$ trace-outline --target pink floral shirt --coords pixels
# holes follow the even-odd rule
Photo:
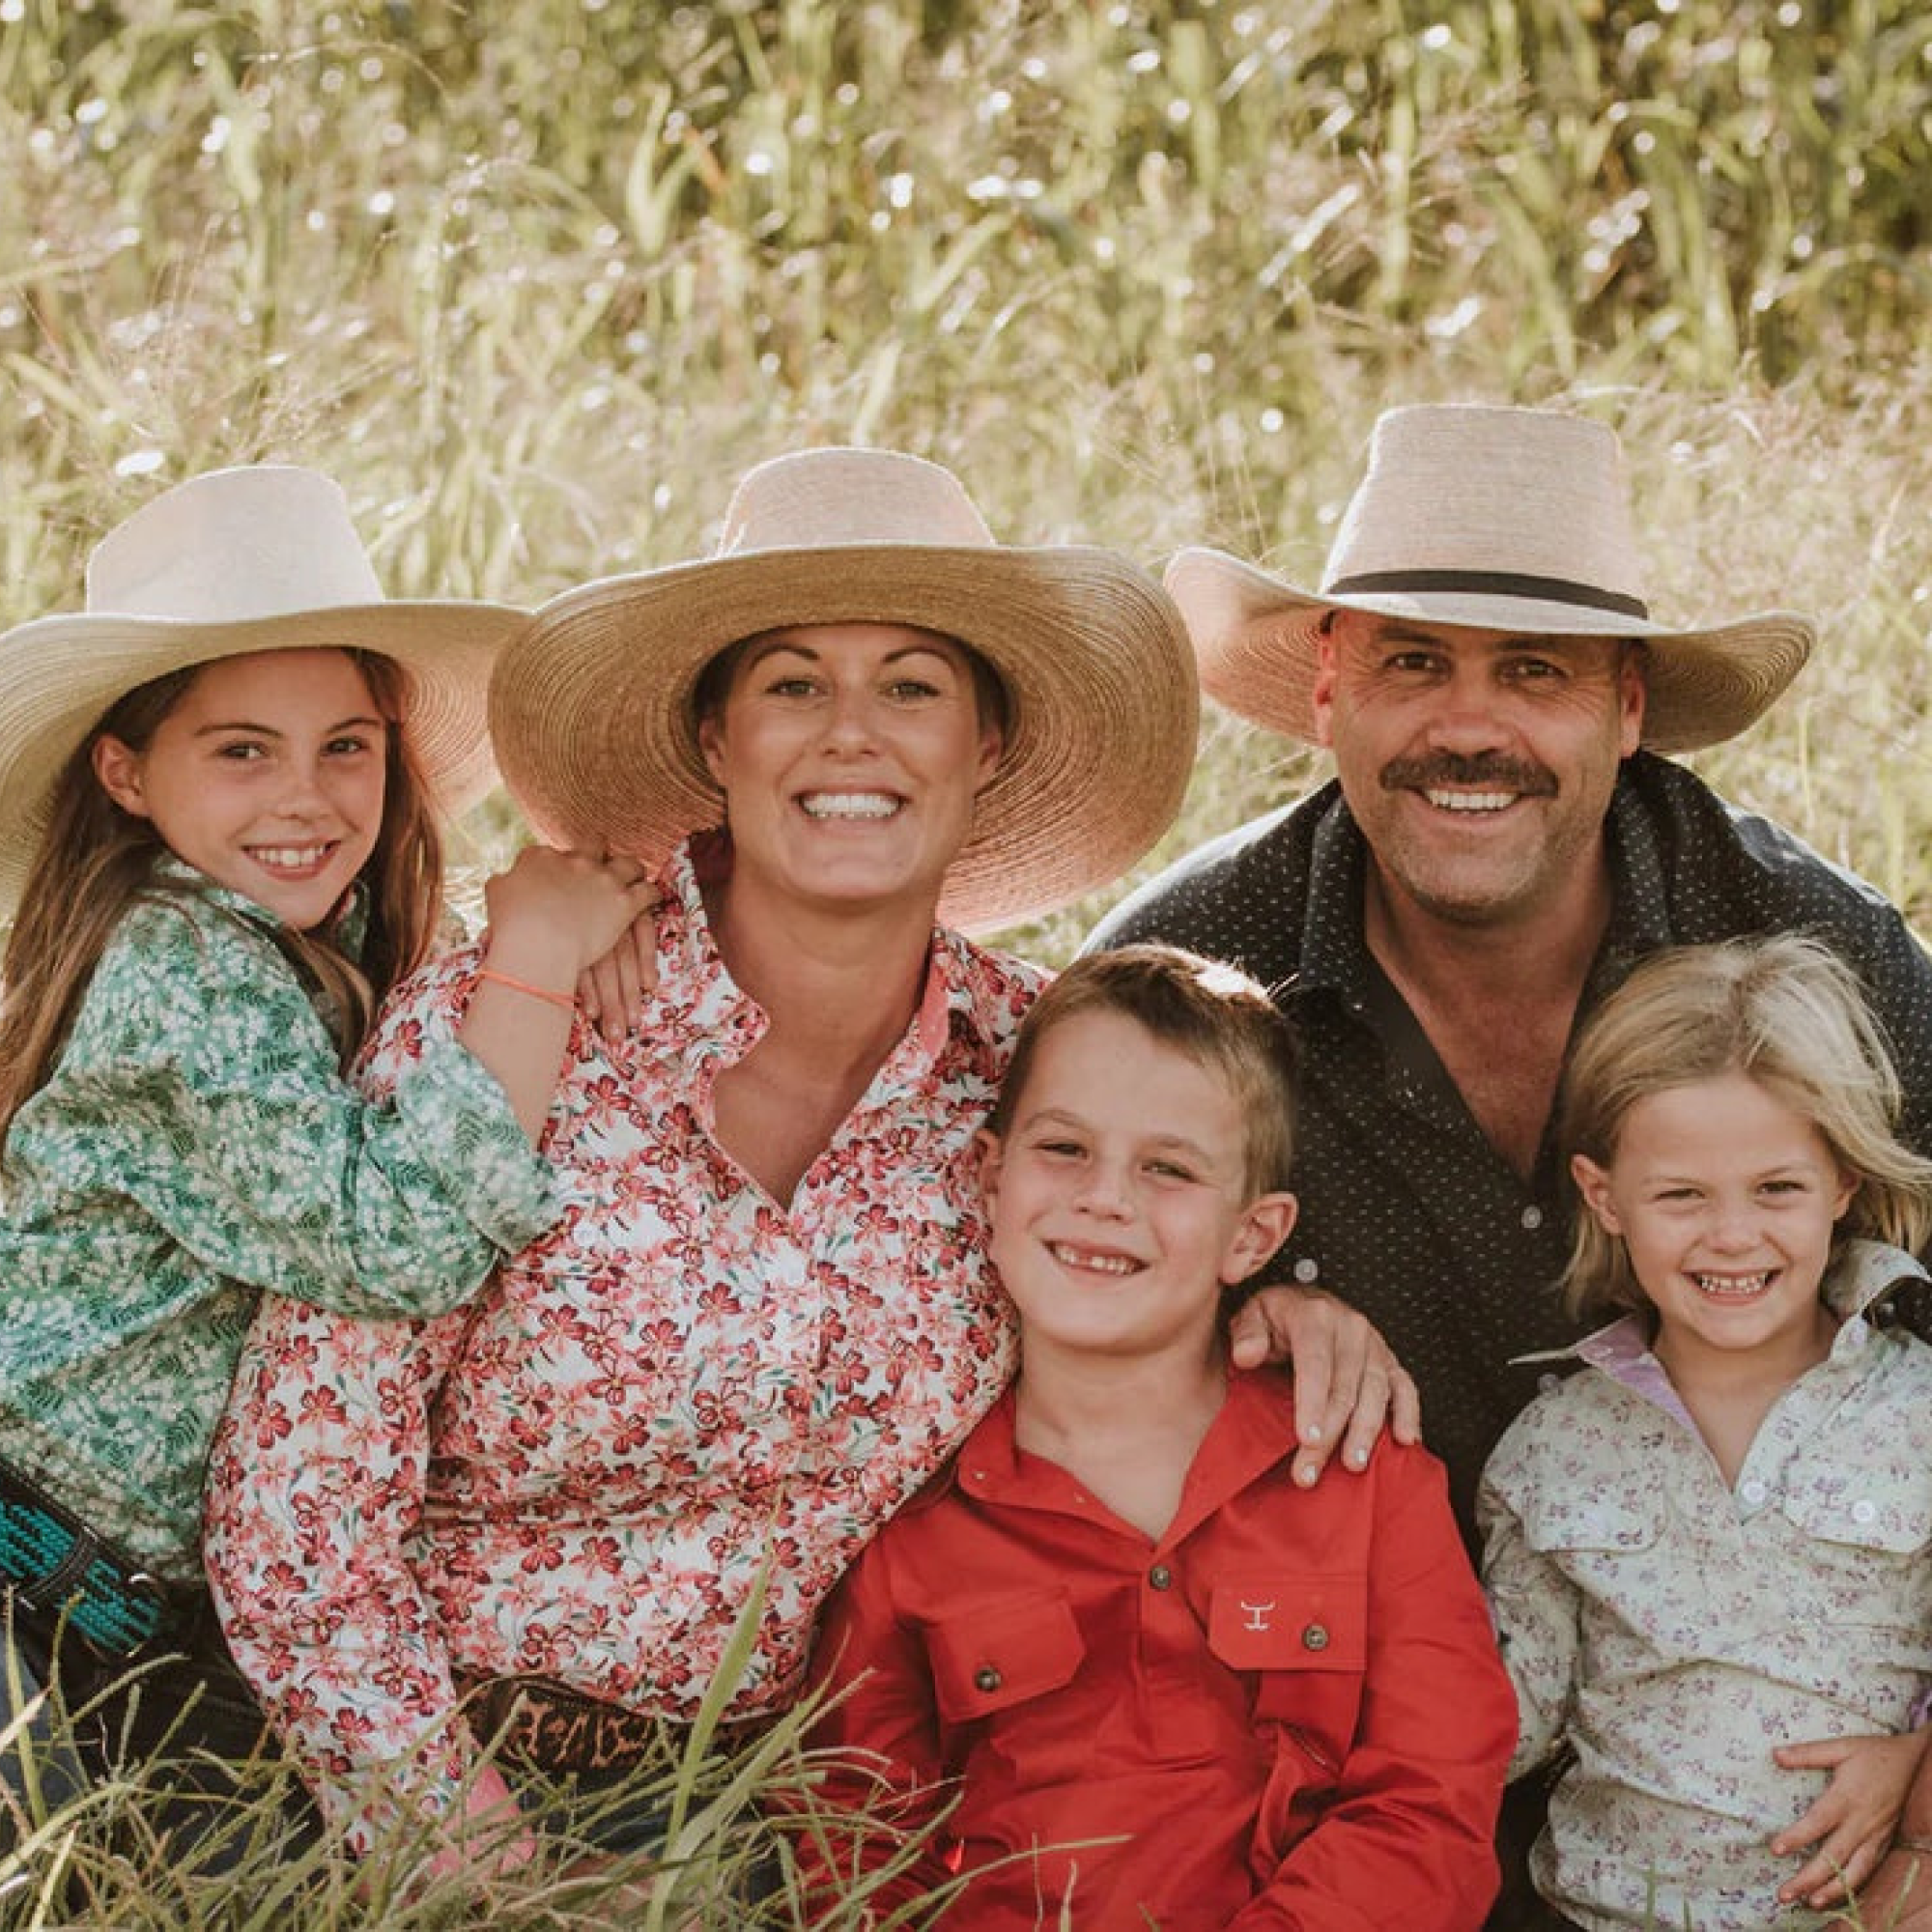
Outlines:
[[[733,1628],[759,1586],[767,1592],[729,1712],[738,1718],[781,1708],[796,1693],[819,1603],[877,1527],[941,1463],[1005,1386],[1014,1359],[1008,1311],[986,1262],[971,1151],[1040,975],[939,932],[920,1012],[786,1207],[768,1198],[714,1139],[712,1082],[762,1037],[766,1016],[734,985],[713,947],[686,854],[667,868],[657,992],[634,1036],[613,1050],[580,1021],[544,1142],[565,1207],[555,1229],[503,1264],[471,1307],[438,1321],[372,1323],[280,1301],[254,1327],[212,1467],[208,1530],[210,1573],[235,1654],[334,1810],[359,1805],[368,1775],[416,1754],[408,1780],[432,1808],[447,1804],[475,1747],[454,1713],[453,1675],[543,1674],[629,1706],[688,1720],[729,1654]],[[399,992],[372,1046],[363,1077],[380,1094],[459,1024],[477,962],[468,952],[437,963]]]

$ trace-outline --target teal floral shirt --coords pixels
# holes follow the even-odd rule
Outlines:
[[[532,1151],[496,1079],[453,1040],[430,1048],[386,1103],[366,1100],[339,1076],[337,1048],[262,908],[183,870],[170,875],[189,888],[136,903],[110,939],[52,1078],[19,1109],[7,1142],[0,1248],[0,1456],[55,1494],[123,1554],[171,1581],[197,1581],[203,1472],[246,1331],[263,1292],[356,1317],[433,1316],[453,1308],[479,1287],[500,1252],[522,1249],[556,1217],[549,1165]]]

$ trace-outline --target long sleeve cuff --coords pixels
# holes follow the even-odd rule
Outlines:
[[[530,1144],[500,1083],[456,1040],[432,1042],[396,1086],[393,1105],[412,1132],[418,1157],[437,1170],[453,1201],[494,1245],[510,1254],[526,1246],[554,1223],[561,1208],[552,1165]]]

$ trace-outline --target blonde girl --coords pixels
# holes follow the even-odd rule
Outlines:
[[[421,1316],[447,1311],[553,1217],[548,1169],[533,1147],[569,1039],[577,979],[649,900],[636,868],[534,849],[487,890],[491,928],[463,1029],[386,1106],[365,1102],[342,1078],[385,990],[425,956],[441,916],[438,815],[473,801],[492,775],[482,719],[488,669],[522,615],[495,605],[384,603],[336,485],[307,469],[261,466],[198,476],[116,527],[90,559],[87,611],[25,623],[0,639],[0,909],[14,912],[0,1009],[0,1581],[11,1631],[10,1680],[58,1685],[72,1708],[94,1700],[98,1724],[79,1738],[85,1776],[115,1741],[245,1752],[261,1725],[210,1614],[198,1549],[206,1459],[250,1317],[263,1293],[364,1316]],[[160,1657],[124,1695],[129,1663]]]
[[[1560,1923],[1591,1928],[1690,1923],[1706,1932],[1819,1926],[1885,1851],[1921,1750],[1915,1723],[1932,1680],[1932,1349],[1875,1319],[1887,1292],[1924,1275],[1912,1255],[1932,1227],[1932,1167],[1898,1143],[1899,1086],[1852,971],[1814,941],[1788,936],[1670,951],[1643,962],[1585,1026],[1567,1078],[1559,1127],[1580,1199],[1565,1292],[1575,1311],[1625,1312],[1574,1349],[1581,1370],[1530,1406],[1491,1457],[1479,1498],[1486,1577],[1520,1709],[1516,1776],[1571,1747],[1531,1868]]]

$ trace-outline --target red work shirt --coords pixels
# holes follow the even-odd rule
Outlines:
[[[952,1806],[917,1867],[880,1895],[895,1902],[965,1874],[948,1932],[1061,1925],[1064,1902],[1076,1928],[1296,1928],[1296,1932],[1449,1932],[1480,1926],[1498,1881],[1491,1838],[1516,1727],[1516,1703],[1433,1456],[1384,1440],[1364,1474],[1328,1473],[1312,1492],[1293,1484],[1293,1412],[1291,1384],[1268,1372],[1231,1376],[1227,1400],[1191,1464],[1175,1520],[1157,1540],[1118,1519],[1061,1466],[1016,1448],[1010,1393],[975,1431],[952,1463],[866,1549],[829,1603],[813,1668],[814,1683],[842,1696],[820,1723],[817,1741],[881,1758],[895,1823],[918,1825]],[[880,1790],[857,1773],[836,1778],[834,1794],[878,1815]],[[895,1852],[890,1832],[872,1830],[854,1857],[875,1874]],[[820,1846],[824,1886],[852,1862]]]

